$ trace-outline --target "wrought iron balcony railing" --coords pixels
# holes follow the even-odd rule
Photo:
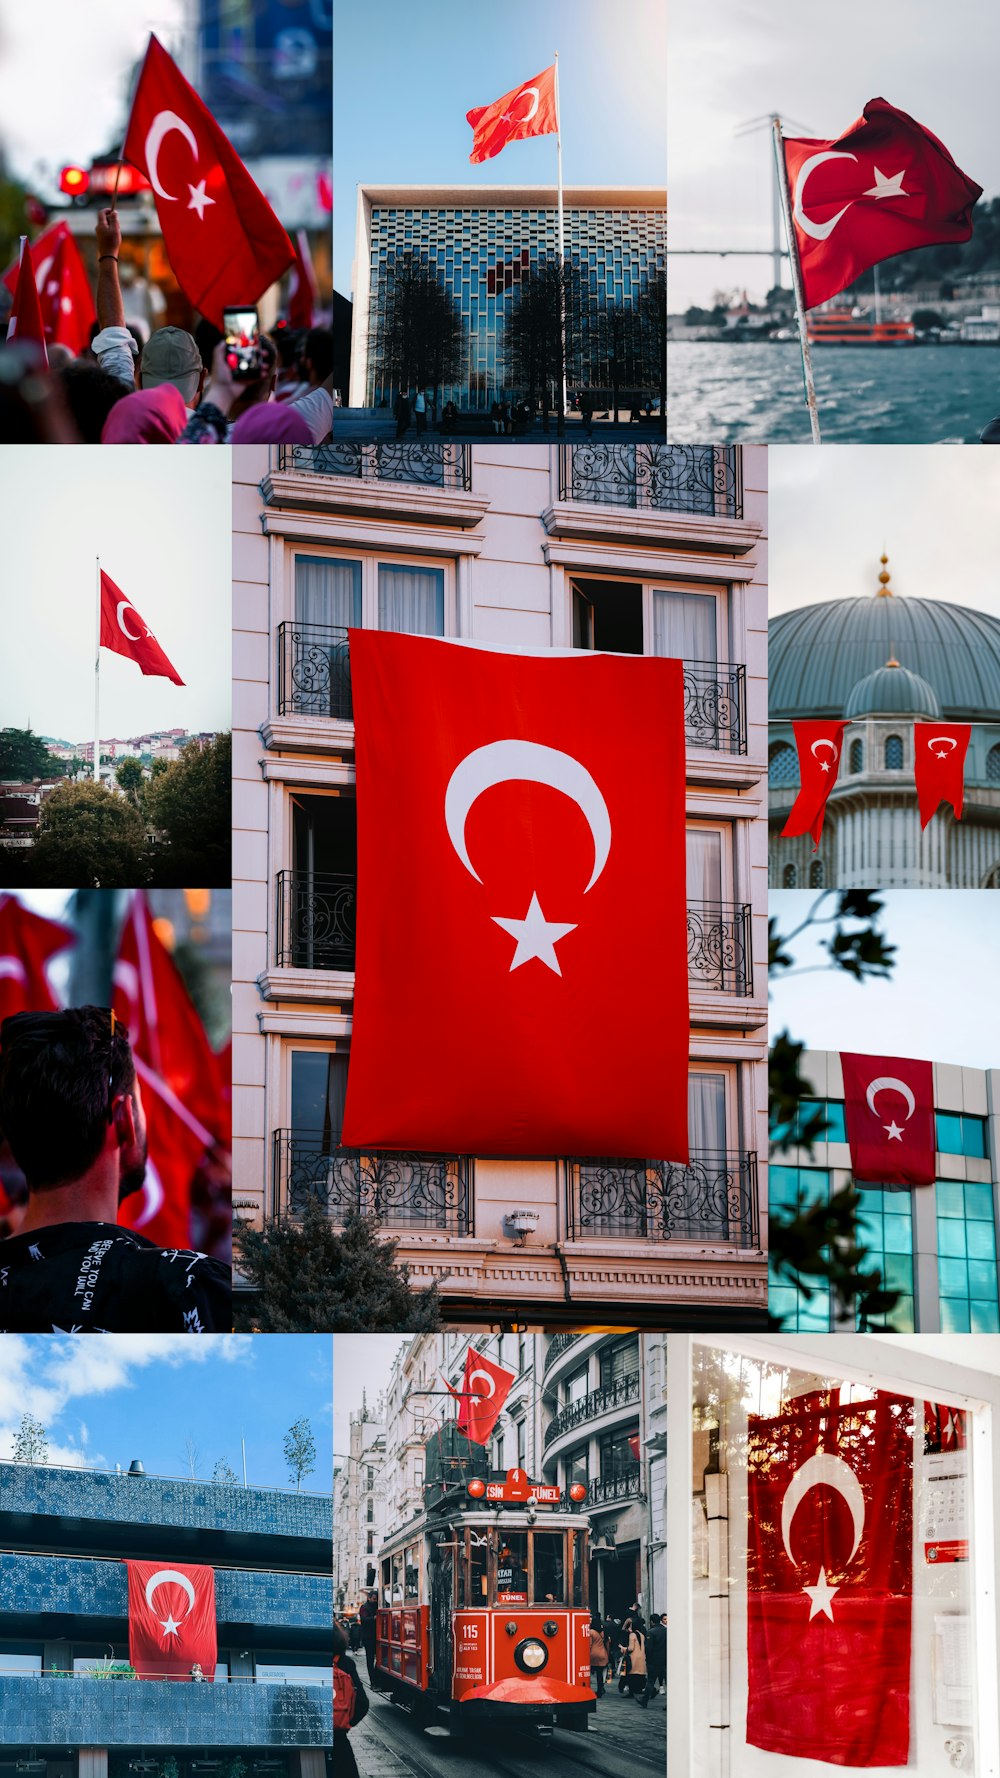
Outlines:
[[[544,1368],[546,1372],[562,1354],[577,1342],[580,1336],[572,1333],[560,1333],[551,1337],[546,1351]]]
[[[702,903],[689,901],[687,905],[688,959],[688,979],[693,987],[742,996],[751,995],[753,987],[751,935],[751,908],[749,904]]]
[[[330,717],[348,721],[353,720],[348,639],[347,627],[303,624],[283,621],[278,627],[278,668],[277,701],[279,714]]]
[[[286,445],[279,447],[279,469],[372,481],[391,481],[469,491],[471,487],[471,452],[469,446],[451,441],[426,438],[418,442],[345,440],[320,446]]]
[[[589,1485],[588,1502],[589,1506],[600,1506],[630,1499],[641,1495],[641,1464],[626,1465],[608,1475],[592,1479]]]
[[[636,1370],[566,1405],[554,1415],[545,1431],[544,1442],[546,1447],[568,1431],[596,1420],[609,1412],[634,1404],[639,1400],[640,1372]]]
[[[355,965],[356,877],[352,874],[334,874],[285,870],[277,875],[277,941],[276,962],[279,967],[350,971]]]
[[[706,446],[629,442],[591,442],[560,445],[560,500],[738,519],[744,515],[740,446]]]
[[[309,1199],[318,1200],[334,1224],[342,1224],[350,1213],[373,1216],[389,1227],[430,1229],[465,1235],[473,1233],[472,1161],[466,1157],[387,1152],[365,1153],[339,1147],[335,1134],[326,1142],[314,1133],[280,1128],[273,1135],[274,1200],[277,1214],[300,1215]]]
[[[693,1151],[689,1164],[621,1159],[580,1159],[567,1162],[567,1221],[571,1240],[611,1238],[691,1241],[751,1248],[758,1246],[757,1164],[755,1153]]]
[[[746,699],[746,670],[743,664],[725,666],[719,663],[684,660],[683,666],[685,738],[689,746],[702,747],[733,754],[745,754],[747,750]]]

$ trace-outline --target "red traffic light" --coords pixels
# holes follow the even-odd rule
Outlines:
[[[59,181],[59,189],[64,193],[71,196],[80,196],[87,192],[90,182],[90,176],[87,170],[78,166],[66,166],[61,169]]]
[[[575,1483],[570,1486],[569,1491],[570,1500],[575,1503],[580,1503],[586,1499],[587,1491],[586,1485],[581,1483]]]
[[[479,1499],[485,1496],[486,1490],[486,1484],[482,1479],[476,1478],[467,1483],[467,1493],[474,1498]]]

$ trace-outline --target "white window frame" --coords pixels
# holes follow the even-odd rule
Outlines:
[[[698,816],[689,816],[686,821],[686,832],[691,830],[714,832],[721,835],[721,899],[723,903],[733,904],[737,902],[734,832],[732,821],[722,819],[714,819]]]
[[[454,558],[441,555],[428,555],[391,547],[363,549],[356,546],[327,544],[319,540],[283,539],[277,571],[275,623],[295,621],[295,557],[302,557],[333,562],[361,562],[361,628],[378,629],[378,567],[433,568],[444,572],[444,637],[454,637],[460,635],[456,565]]]
[[[584,592],[587,581],[612,582],[637,587],[641,596],[643,655],[652,656],[654,592],[661,591],[712,598],[716,608],[716,660],[720,670],[728,669],[730,662],[730,585],[725,582],[682,580],[665,576],[634,578],[612,566],[604,571],[590,567],[583,569],[567,568],[565,572],[567,646],[572,646],[573,592],[577,586]]]

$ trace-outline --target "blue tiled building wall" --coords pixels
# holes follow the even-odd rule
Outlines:
[[[84,1618],[127,1618],[127,1577],[124,1563],[53,1556],[0,1553],[0,1618],[51,1612]],[[216,1570],[216,1608],[219,1627],[229,1623],[329,1631],[333,1613],[331,1579],[323,1575],[221,1570]],[[81,1625],[76,1633],[85,1638],[87,1626]]]
[[[98,1681],[76,1677],[61,1679],[6,1675],[0,1690],[0,1747],[73,1745],[169,1747],[225,1747],[297,1748],[328,1747],[332,1741],[332,1694],[319,1688],[286,1685],[192,1684],[155,1681]]]
[[[332,1500],[326,1497],[219,1484],[70,1470],[0,1462],[0,1538],[4,1511],[137,1524],[217,1530],[251,1535],[319,1538],[332,1542]]]

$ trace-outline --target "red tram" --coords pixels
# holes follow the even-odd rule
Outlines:
[[[590,1616],[587,1606],[587,1526],[555,1487],[531,1484],[523,1470],[510,1470],[505,1479],[460,1475],[451,1482],[436,1483],[429,1460],[423,1512],[384,1544],[381,1553],[375,1684],[424,1722],[446,1722],[454,1732],[501,1717],[537,1726],[584,1730],[597,1702],[590,1683]],[[444,1469],[470,1467],[467,1443],[464,1456],[445,1457]]]

